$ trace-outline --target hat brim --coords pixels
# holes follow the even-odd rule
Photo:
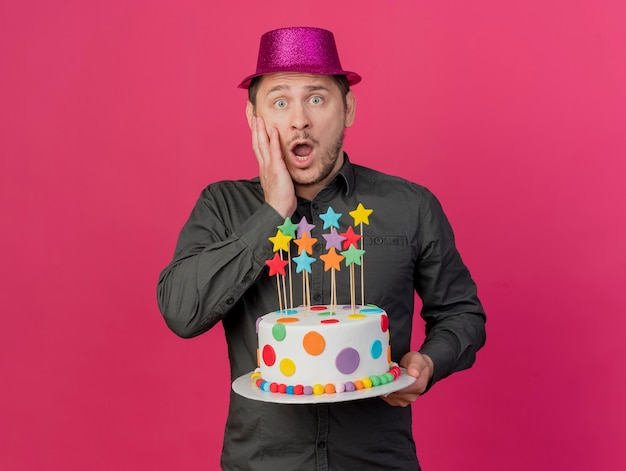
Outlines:
[[[348,84],[351,86],[358,84],[363,79],[360,75],[354,72],[348,71],[340,71],[336,73],[326,74],[320,74],[312,73],[315,75],[345,75],[348,81]],[[266,73],[256,73],[249,76],[244,79],[238,86],[238,88],[247,89],[249,88],[252,80],[256,77],[280,72],[282,71],[274,71]],[[311,73],[309,72],[302,72],[291,70],[286,70],[281,72],[304,73]]]

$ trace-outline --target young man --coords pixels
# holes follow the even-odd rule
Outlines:
[[[367,267],[365,273],[366,301],[380,306],[389,314],[392,358],[417,379],[412,385],[384,397],[327,404],[289,405],[253,401],[232,393],[222,455],[223,470],[419,470],[412,434],[411,409],[407,406],[439,380],[456,371],[470,367],[485,340],[485,316],[473,282],[456,249],[452,230],[435,196],[419,185],[351,163],[343,148],[344,131],[354,123],[356,99],[349,87],[362,79],[356,74],[342,69],[332,33],[318,28],[285,28],[266,33],[261,39],[257,70],[239,85],[250,90],[246,113],[252,136],[252,144],[259,166],[259,179],[213,183],[204,190],[180,235],[173,262],[161,273],[158,288],[158,303],[169,327],[181,337],[198,336],[221,320],[225,330],[233,380],[257,367],[255,319],[278,308],[275,282],[267,274],[264,262],[272,257],[268,239],[286,219],[316,221],[330,208],[345,215],[360,203],[375,210],[376,222],[368,226],[365,244]],[[329,303],[329,276],[320,264],[313,264],[309,283],[314,304]],[[421,296],[427,336],[418,352],[410,350],[415,291]],[[346,275],[338,279],[338,293],[348,293]],[[320,226],[310,236],[322,239]]]

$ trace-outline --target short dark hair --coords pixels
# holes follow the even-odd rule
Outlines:
[[[348,91],[349,93],[350,87],[346,75],[332,75],[330,76],[337,85],[341,93],[344,106],[344,110],[347,106],[346,98]],[[252,79],[249,86],[248,91],[248,100],[252,103],[254,111],[256,108],[256,96],[262,80],[263,76],[257,76]]]

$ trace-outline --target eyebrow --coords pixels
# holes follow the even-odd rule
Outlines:
[[[288,85],[281,84],[277,85],[276,85],[270,89],[267,93],[268,95],[272,93],[278,91],[289,90],[292,88]],[[315,91],[321,90],[328,91],[328,87],[321,85],[309,85],[304,87],[306,91],[310,92]]]

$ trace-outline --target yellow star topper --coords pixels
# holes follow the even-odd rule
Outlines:
[[[273,243],[273,252],[278,252],[276,251],[281,250],[289,251],[289,243],[293,237],[283,234],[281,230],[279,229],[274,237],[269,237],[268,240]]]
[[[350,216],[354,217],[354,226],[358,226],[362,223],[369,225],[369,221],[368,217],[373,213],[373,209],[366,209],[360,202],[355,210],[349,212]]]

